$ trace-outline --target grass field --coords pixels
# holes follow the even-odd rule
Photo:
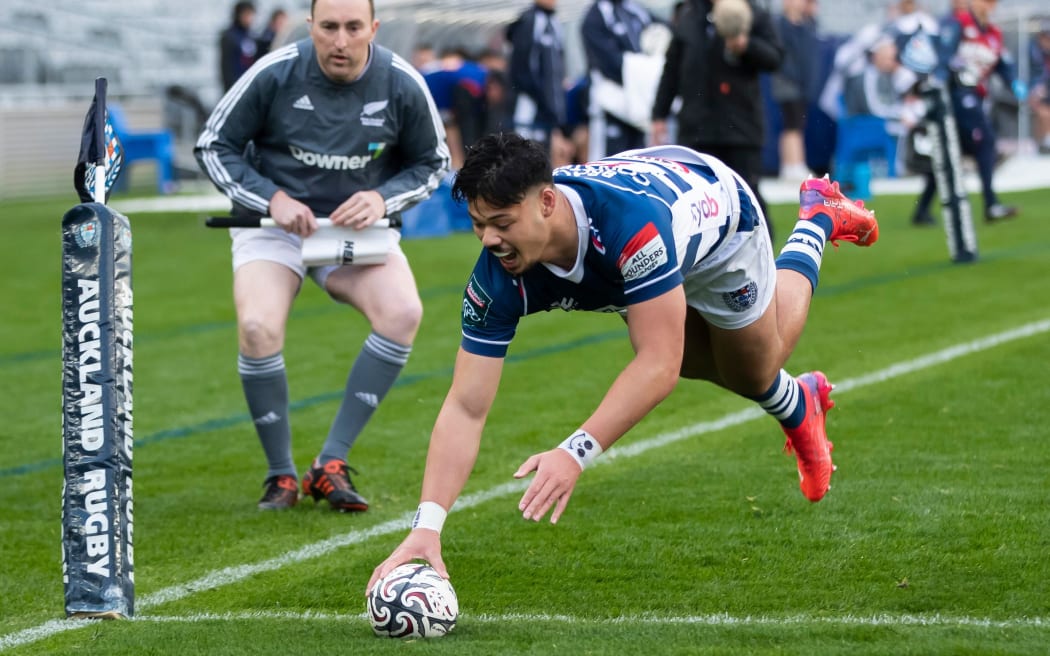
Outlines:
[[[0,264],[0,370],[7,392],[0,397],[0,604],[0,652],[16,654],[401,654],[1046,654],[1050,649],[1050,366],[1050,190],[1006,195],[1025,209],[1022,218],[997,226],[978,225],[982,261],[974,265],[950,265],[942,231],[909,226],[910,198],[877,198],[882,238],[872,249],[828,249],[806,332],[788,367],[794,374],[820,367],[838,387],[829,423],[838,469],[826,499],[811,505],[799,492],[793,457],[782,454],[783,433],[748,402],[707,384],[684,381],[665,403],[583,476],[560,524],[524,522],[515,508],[521,489],[510,477],[524,457],[557,444],[586,417],[630,355],[625,329],[615,316],[555,312],[526,319],[515,342],[473,477],[444,530],[444,554],[463,609],[458,628],[444,640],[408,643],[375,638],[363,616],[363,588],[374,566],[401,540],[416,504],[429,431],[448,385],[456,347],[461,289],[479,246],[471,235],[405,242],[427,309],[409,366],[350,456],[356,482],[373,507],[361,516],[335,514],[308,501],[282,515],[255,510],[266,465],[247,416],[235,368],[236,342],[227,239],[192,214],[132,216],[135,245],[135,564],[137,613],[134,621],[81,623],[65,620],[60,565],[61,450],[60,219],[73,198],[0,205],[7,236]],[[323,442],[349,366],[368,331],[361,317],[308,286],[294,309],[285,352],[292,394],[295,461],[302,471]],[[793,207],[772,208],[781,241],[793,225]]]

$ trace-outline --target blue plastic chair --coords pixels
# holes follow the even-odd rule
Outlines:
[[[886,162],[887,176],[896,177],[896,159],[897,139],[887,132],[885,119],[872,115],[854,115],[840,118],[837,125],[835,159],[835,178],[841,185],[852,185],[851,196],[858,199],[870,199],[871,159],[881,159]]]
[[[124,113],[118,103],[108,103],[107,108],[112,125],[124,148],[124,165],[129,172],[133,163],[140,161],[154,161],[156,165],[156,172],[158,192],[162,194],[170,193],[174,189],[173,136],[169,130],[147,131],[133,131],[128,127]],[[125,182],[129,173],[124,176]]]

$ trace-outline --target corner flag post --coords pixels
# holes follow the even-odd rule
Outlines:
[[[107,207],[108,194],[120,173],[124,151],[106,115],[106,80],[99,77],[85,122],[79,157],[74,174],[74,186],[82,202],[64,214],[62,222],[63,457],[62,562],[66,612],[69,617],[128,618],[134,614],[132,455],[132,393],[133,299],[131,281],[131,233],[129,219]]]

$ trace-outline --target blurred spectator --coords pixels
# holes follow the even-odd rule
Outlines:
[[[807,20],[816,24],[819,14],[819,4],[818,0],[805,0],[804,13]]]
[[[506,36],[511,48],[509,79],[513,96],[512,106],[514,130],[519,134],[544,144],[549,149],[554,167],[569,163],[571,143],[569,139],[566,112],[564,41],[563,29],[555,17],[557,0],[536,0],[534,6],[526,10],[507,29]]]
[[[272,49],[275,39],[281,34],[287,25],[288,17],[287,13],[284,9],[278,8],[272,11],[268,22],[258,39],[258,52],[257,57],[261,57],[266,54]]]
[[[822,89],[818,102],[820,109],[833,119],[837,120],[842,117],[844,111],[842,95],[843,96],[845,80],[862,72],[867,63],[867,52],[884,34],[885,26],[876,24],[867,24],[836,49],[831,72]]]
[[[457,72],[458,78],[453,88],[453,117],[464,151],[485,135],[510,129],[509,106],[510,86],[502,57],[497,52],[487,51],[476,60],[467,59]]]
[[[678,125],[677,143],[719,158],[744,179],[767,215],[765,202],[759,192],[765,124],[759,74],[778,69],[783,53],[769,13],[743,0],[688,0],[677,23],[669,46],[652,113],[652,130],[654,143],[666,143],[669,137],[667,123],[675,97],[681,98],[681,107],[677,114]]]
[[[258,57],[258,44],[250,29],[257,14],[253,2],[243,0],[236,3],[233,8],[231,23],[220,35],[220,63],[221,75],[224,91],[228,91],[242,74],[249,69]]]
[[[893,35],[887,32],[868,49],[866,66],[847,78],[844,85],[843,104],[846,115],[868,114],[877,116],[887,121],[887,131],[898,138],[906,130],[901,120],[905,109],[904,98],[918,80],[916,74],[902,66],[898,58],[898,48]]]
[[[510,112],[511,87],[506,71],[499,68],[490,68],[487,73],[483,108],[484,120],[482,135],[506,131],[511,129]],[[477,139],[470,143],[475,143]]]
[[[781,14],[774,23],[783,48],[783,59],[780,67],[772,76],[772,96],[781,109],[782,123],[779,145],[781,177],[795,181],[804,180],[810,172],[806,164],[803,136],[806,112],[810,102],[816,99],[819,92],[818,83],[818,43],[815,19],[809,14],[809,0],[783,0]]]
[[[1050,18],[1042,22],[1038,33],[1031,43],[1030,54],[1031,88],[1030,105],[1035,121],[1034,128],[1040,154],[1050,154]]]
[[[652,71],[643,71],[639,74],[625,74],[625,54],[642,53],[642,33],[654,21],[649,11],[633,0],[595,0],[586,13],[580,29],[590,75],[589,140],[588,160],[599,159],[607,155],[646,145],[646,131],[625,119],[626,105],[637,92],[634,87],[638,85],[649,86]]]
[[[476,117],[484,92],[486,72],[474,56],[463,47],[452,47],[443,51],[435,64],[427,66],[428,70],[424,74],[424,78],[445,125],[448,145],[451,153],[453,171],[462,165],[464,154],[464,140],[456,109],[459,106],[458,115],[468,122],[473,122]]]
[[[889,21],[887,29],[896,38],[898,51],[903,47],[903,42],[920,28],[930,35],[937,34],[939,30],[937,20],[921,8],[917,0],[901,0],[889,8]]]
[[[589,97],[589,78],[585,73],[566,89],[566,107],[567,125],[569,129],[573,152],[573,163],[582,163],[588,159],[589,151],[589,121],[588,117]]]
[[[956,12],[952,18],[943,24],[939,41],[941,68],[938,77],[947,83],[963,152],[975,158],[981,183],[985,217],[988,222],[1016,216],[1018,209],[1001,204],[992,184],[994,169],[998,157],[996,135],[983,105],[988,93],[988,83],[992,73],[999,75],[1007,88],[1012,88],[1019,101],[1027,97],[1026,86],[1016,79],[1013,65],[1006,50],[1000,29],[991,22],[991,15],[997,5],[997,0],[970,0],[968,10]]]
[[[436,68],[439,64],[434,47],[428,43],[420,43],[414,47],[412,55],[412,64],[420,73],[425,74],[430,72]]]
[[[861,74],[870,62],[871,49],[888,34],[894,38],[899,53],[912,34],[921,28],[928,36],[939,34],[938,21],[922,10],[916,0],[902,0],[889,6],[886,24],[871,23],[861,28],[836,50],[831,73],[819,96],[819,108],[835,120],[842,115],[844,83],[846,79]]]

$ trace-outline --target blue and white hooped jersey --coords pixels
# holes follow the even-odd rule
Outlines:
[[[544,262],[519,276],[508,274],[490,252],[483,250],[466,285],[462,307],[462,347],[472,354],[503,358],[514,335],[519,319],[528,314],[555,309],[615,312],[656,297],[681,284],[689,271],[715,252],[734,233],[753,230],[759,222],[758,213],[743,182],[719,160],[682,147],[664,146],[627,152],[585,164],[556,168],[553,182],[567,198],[575,214],[580,240],[576,263],[570,271]]]

